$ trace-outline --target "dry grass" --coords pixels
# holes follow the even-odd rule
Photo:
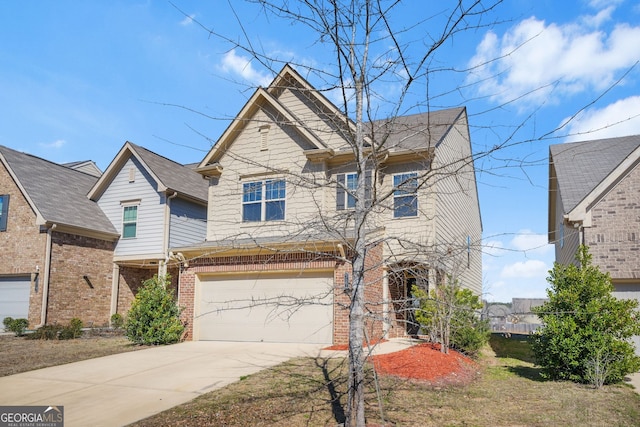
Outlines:
[[[628,426],[640,425],[640,398],[628,385],[606,386],[601,390],[566,382],[542,381],[537,368],[533,365],[527,343],[521,340],[493,337],[492,348],[486,351],[480,361],[481,374],[475,382],[465,386],[435,387],[422,382],[403,380],[389,377],[380,379],[381,395],[376,394],[373,382],[369,384],[367,414],[369,425],[436,426]],[[171,426],[205,426],[214,425],[237,426],[318,426],[335,425],[344,420],[345,382],[346,371],[343,360],[297,359],[250,376],[222,389],[207,394],[195,400],[135,424],[139,427]]]
[[[58,365],[140,349],[145,347],[133,345],[124,337],[111,335],[107,336],[93,335],[84,333],[89,336],[72,340],[30,340],[23,337],[15,337],[11,335],[0,335],[0,376],[6,376],[50,366]]]

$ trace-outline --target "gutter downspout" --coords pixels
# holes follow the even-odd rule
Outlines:
[[[170,238],[170,231],[171,211],[170,207],[172,199],[176,197],[178,194],[175,190],[171,196],[167,196],[165,206],[164,228],[163,251],[165,258],[164,260],[160,262],[158,273],[159,276],[166,276],[167,272],[167,265],[169,258],[169,253],[168,253]]]
[[[46,246],[45,256],[44,277],[42,289],[42,293],[41,320],[39,324],[35,326],[36,329],[41,327],[46,324],[47,317],[48,301],[48,297],[50,278],[51,263],[52,247],[52,232],[57,228],[57,224],[53,224],[47,231]]]

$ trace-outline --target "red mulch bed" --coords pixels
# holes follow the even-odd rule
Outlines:
[[[429,382],[435,385],[458,385],[467,384],[475,378],[478,372],[476,363],[472,360],[458,352],[450,349],[448,354],[441,353],[439,344],[424,343],[393,353],[374,356],[371,359],[378,374],[425,381]]]

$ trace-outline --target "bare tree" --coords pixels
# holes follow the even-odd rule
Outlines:
[[[317,106],[332,124],[332,130],[347,142],[358,179],[352,186],[333,178],[327,182],[318,182],[293,172],[286,172],[287,180],[303,191],[321,186],[340,187],[351,198],[354,209],[329,215],[321,208],[322,202],[309,193],[309,203],[317,206],[318,215],[312,220],[306,218],[297,223],[297,232],[289,232],[288,240],[310,240],[309,233],[330,235],[347,249],[340,253],[317,249],[318,257],[332,256],[351,265],[351,277],[345,285],[349,315],[349,374],[345,426],[365,426],[365,352],[367,318],[380,315],[368,309],[367,305],[384,305],[384,301],[366,301],[369,272],[383,265],[393,264],[392,277],[421,277],[428,282],[430,276],[449,271],[476,252],[480,244],[480,236],[466,236],[464,243],[458,240],[439,244],[412,238],[411,233],[379,235],[379,212],[394,210],[394,204],[411,202],[411,192],[432,186],[441,179],[454,182],[449,191],[459,192],[476,191],[473,161],[487,152],[459,156],[452,152],[435,162],[432,154],[440,136],[430,134],[439,126],[452,126],[451,122],[438,122],[435,116],[428,115],[435,122],[418,125],[399,119],[409,113],[431,111],[430,80],[447,69],[435,65],[436,52],[462,32],[486,26],[485,16],[502,1],[454,1],[432,13],[424,11],[432,4],[420,4],[416,12],[416,22],[399,25],[392,19],[403,5],[400,1],[365,0],[309,0],[297,2],[270,0],[255,0],[267,14],[304,25],[335,54],[335,64],[328,69],[292,64],[324,82],[323,93],[339,93],[338,113],[326,105]],[[417,174],[401,178],[389,188],[378,185],[385,171],[383,164],[390,151],[406,148],[420,165]],[[211,34],[231,43],[232,48],[242,49],[267,68],[274,71],[281,65],[276,59],[257,49],[250,39],[239,41],[209,30]],[[285,112],[266,112],[274,122],[309,132],[312,137],[322,132],[314,123],[303,120],[291,124]],[[406,313],[404,321],[411,323],[411,295],[399,293],[388,298],[402,307],[397,311]],[[278,252],[277,244],[272,247],[258,236],[249,234],[243,237],[252,244]],[[371,259],[373,248],[379,245],[387,248],[385,259]],[[403,146],[419,132],[423,146]],[[250,164],[256,160],[236,154],[234,161]],[[318,103],[305,95],[303,87],[301,102]],[[393,97],[383,89],[393,86]],[[263,304],[269,301],[251,301],[247,304]]]

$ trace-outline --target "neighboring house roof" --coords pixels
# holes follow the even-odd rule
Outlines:
[[[532,313],[532,308],[541,306],[549,300],[546,298],[512,298],[512,313],[517,314],[527,314]]]
[[[84,161],[80,161],[65,163],[61,164],[72,169],[81,171],[91,175],[99,178],[102,174],[102,172],[93,160],[86,160]]]
[[[570,214],[574,211],[584,211],[619,179],[634,164],[640,159],[640,135],[621,137],[554,145],[550,145],[549,200],[549,229],[550,241],[555,241],[555,231],[556,191],[560,194],[565,215]]]
[[[107,168],[103,175],[95,184],[89,193],[89,197],[93,200],[98,200],[108,186],[130,157],[134,155],[156,182],[158,186],[158,191],[170,193],[176,192],[181,196],[203,204],[207,204],[208,196],[208,182],[195,172],[192,167],[183,165],[153,152],[145,148],[127,141]]]
[[[0,145],[0,161],[4,164],[36,214],[38,225],[62,225],[106,235],[110,238],[117,238],[119,234],[97,204],[87,198],[87,193],[97,181],[96,177],[32,155],[16,151]]]

